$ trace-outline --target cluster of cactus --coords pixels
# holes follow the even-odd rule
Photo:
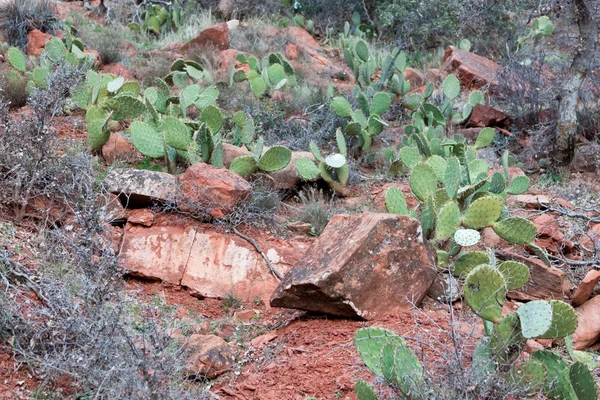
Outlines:
[[[172,3],[164,6],[154,4],[149,5],[141,14],[137,21],[131,22],[128,27],[135,32],[149,32],[158,35],[162,32],[176,31],[183,25],[182,10],[180,2],[176,0]]]
[[[335,114],[343,118],[351,118],[344,130],[345,135],[350,138],[356,143],[356,147],[366,151],[371,149],[373,138],[381,133],[388,124],[380,117],[389,110],[391,100],[389,95],[385,92],[375,92],[374,87],[369,87],[363,92],[357,90],[357,98],[360,108],[353,110],[350,103],[343,97],[334,97],[331,102],[331,107]]]
[[[516,45],[517,46],[516,51],[518,51],[525,47],[531,43],[535,43],[544,37],[551,35],[554,31],[554,27],[551,20],[548,16],[542,16],[535,19],[534,20],[531,28],[527,28],[523,34],[517,38]]]
[[[559,355],[549,350],[535,351],[528,360],[516,361],[527,338],[568,338],[578,325],[575,311],[566,303],[554,300],[548,301],[539,300],[524,304],[517,312],[509,314],[495,322],[486,325],[486,334],[478,343],[472,360],[469,387],[469,397],[475,398],[487,390],[489,381],[503,379],[511,388],[511,392],[526,397],[542,392],[547,397],[553,399],[596,400],[599,394],[593,375],[585,364],[579,361],[570,364]],[[435,398],[436,387],[429,382],[421,363],[402,337],[382,328],[363,328],[356,332],[354,342],[358,353],[371,371],[399,389],[405,397],[416,400]],[[365,381],[357,381],[355,388],[359,400],[377,400],[377,394]]]
[[[46,44],[45,48],[39,58],[30,60],[32,67],[28,69],[28,62],[27,58],[20,49],[13,47],[8,48],[7,53],[7,60],[12,68],[7,72],[6,77],[9,82],[14,85],[25,86],[28,93],[32,93],[35,88],[46,88],[48,84],[48,79],[57,63],[65,61],[74,65],[81,65],[86,64],[91,68],[93,61],[90,55],[85,54],[85,47],[82,41],[74,36],[76,32],[74,28],[67,23],[65,26],[65,35],[63,39],[55,38],[50,39]]]
[[[347,163],[348,152],[345,138],[340,129],[336,129],[336,142],[339,153],[332,153],[324,157],[316,144],[312,140],[310,143],[310,150],[318,165],[312,159],[305,157],[298,159],[296,163],[296,167],[300,176],[307,181],[314,181],[321,178],[334,190],[340,193],[344,193],[344,187],[347,183],[349,178],[349,167]]]
[[[259,98],[267,92],[267,88],[273,91],[279,90],[283,90],[290,87],[296,83],[296,79],[293,68],[287,60],[279,53],[272,53],[260,60],[253,56],[247,57],[243,54],[239,54],[235,57],[240,63],[248,65],[250,69],[247,74],[242,70],[235,70],[234,65],[230,66],[230,86],[236,83],[248,81],[251,89],[255,97]]]

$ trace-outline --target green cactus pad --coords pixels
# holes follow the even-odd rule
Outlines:
[[[552,325],[553,309],[552,305],[548,302],[543,300],[535,300],[524,304],[517,310],[521,323],[521,327],[524,338],[534,338],[539,337],[548,331]]]
[[[414,93],[407,96],[403,99],[404,103],[404,106],[410,110],[417,110],[422,105],[425,100],[423,96],[418,93]]]
[[[318,162],[323,162],[324,160],[318,147],[315,142],[311,140],[309,143],[309,147],[311,152],[315,158]]]
[[[569,374],[571,383],[578,400],[596,400],[600,397],[599,395],[598,388],[595,382],[594,376],[584,364],[580,362],[575,362],[570,368]]]
[[[384,124],[382,120],[377,116],[375,115],[371,115],[368,120],[368,134],[371,136],[376,136],[380,134],[383,130],[384,128]]]
[[[468,99],[468,104],[474,107],[475,105],[480,104],[484,104],[484,94],[480,90],[476,90],[472,92],[471,92]]]
[[[258,163],[258,168],[266,172],[271,172],[278,171],[286,167],[289,163],[291,161],[292,153],[287,147],[281,146],[273,146],[264,153],[260,159]]]
[[[521,350],[525,340],[521,333],[519,317],[516,313],[511,313],[501,318],[494,326],[493,332],[491,336],[490,345],[490,353],[493,358],[503,364],[509,364],[515,361],[521,352]]]
[[[49,68],[42,67],[38,67],[33,70],[32,78],[37,87],[43,88],[47,88],[49,76],[50,76],[51,72]]]
[[[510,371],[508,378],[508,381],[517,389],[529,395],[534,395],[539,392],[542,388],[547,375],[546,369],[542,363],[536,360],[530,359],[523,362]]]
[[[412,351],[405,343],[401,343],[396,346],[394,357],[395,360],[394,367],[396,375],[396,382],[403,394],[410,398],[419,398],[418,393],[426,388],[425,380],[423,374],[423,368],[415,354]]]
[[[184,124],[178,119],[171,117],[166,117],[163,121],[160,127],[160,131],[162,131],[165,137],[167,144],[175,149],[183,151],[187,150],[191,142],[191,138],[190,133],[188,127]]]
[[[26,59],[24,54],[19,49],[15,47],[10,47],[7,53],[7,58],[11,66],[20,72],[25,73],[26,71]]]
[[[489,166],[487,161],[483,159],[476,159],[468,163],[468,168],[470,176],[472,183],[476,183],[483,179],[488,179]]]
[[[549,267],[551,266],[551,262],[546,251],[542,248],[532,243],[529,243],[528,245],[535,255],[539,257],[542,262],[547,266]]]
[[[375,94],[371,103],[370,114],[374,114],[380,116],[386,113],[389,109],[391,102],[390,96],[384,92],[380,92]]]
[[[475,143],[474,145],[476,149],[479,149],[485,147],[489,145],[493,142],[495,134],[495,130],[492,128],[486,127],[488,128],[483,128],[479,133]]]
[[[136,98],[140,95],[141,91],[141,87],[139,82],[135,81],[131,81],[129,82],[125,82],[122,86],[119,91],[119,94],[127,94]]]
[[[547,372],[547,376],[544,382],[543,394],[550,399],[563,399],[576,400],[577,396],[571,383],[569,365],[558,355],[548,350],[543,350],[541,351],[537,351],[532,354],[530,359],[540,362],[543,364]]]
[[[437,215],[435,230],[435,239],[447,239],[453,236],[456,231],[459,227],[461,222],[460,215],[460,209],[457,203],[453,201],[449,201],[442,206]]]
[[[528,267],[524,264],[519,262],[511,261],[506,261],[499,264],[498,267],[499,270],[502,274],[506,282],[508,290],[513,290],[518,289],[524,286],[529,280],[530,276],[530,272]]]
[[[267,73],[271,86],[277,88],[280,82],[287,78],[283,67],[281,64],[274,64],[270,66],[269,66],[267,70]]]
[[[533,223],[521,217],[512,217],[496,222],[493,226],[494,231],[503,239],[504,239],[511,243],[518,244],[526,244],[532,242],[536,236],[537,230]]]
[[[478,229],[487,227],[492,225],[500,218],[504,203],[501,198],[494,196],[486,196],[473,201],[463,216],[462,222],[464,226],[473,229]]]
[[[129,95],[123,94],[124,95],[119,95],[113,98],[108,99],[106,103],[107,107],[113,111],[111,118],[118,121],[126,119],[134,119],[141,115],[146,109],[146,104],[139,99]]]
[[[339,152],[342,156],[347,157],[347,149],[346,140],[343,134],[339,128],[336,131],[336,143],[338,147]]]
[[[380,360],[381,370],[384,378],[389,382],[395,382],[396,378],[395,365],[395,350],[398,343],[394,342],[385,345],[382,349],[380,353]]]
[[[460,163],[457,157],[451,157],[448,161],[446,170],[444,176],[444,185],[449,198],[453,200],[456,196],[460,186],[461,176],[462,173]]]
[[[507,189],[507,193],[514,195],[524,194],[528,189],[530,184],[530,179],[525,176],[516,176],[510,183]]]
[[[400,159],[405,166],[412,170],[415,166],[422,161],[422,157],[418,150],[414,147],[407,147],[409,146],[400,148],[399,155]]]
[[[439,210],[444,204],[450,200],[447,195],[445,189],[437,189],[433,197],[434,197],[434,206],[436,210]]]
[[[194,104],[197,109],[202,110],[211,105],[215,105],[220,92],[216,86],[210,86],[202,91],[198,96]]]
[[[481,234],[477,230],[469,229],[458,229],[454,234],[453,238],[456,243],[460,246],[465,247],[474,246],[479,242],[481,238]]]
[[[432,167],[424,163],[420,163],[415,165],[409,178],[409,184],[414,195],[423,202],[428,198],[434,194],[437,188],[437,178],[435,172]]]
[[[105,126],[110,116],[110,114],[103,108],[96,106],[90,106],[86,113],[86,122],[88,133],[88,146],[92,149],[99,149],[106,143],[110,136],[110,132]]]
[[[405,197],[401,189],[395,186],[390,186],[386,192],[385,199],[385,203],[388,213],[399,215],[408,215],[409,213],[407,206]]]
[[[261,78],[257,77],[251,80],[250,81],[250,85],[253,93],[255,97],[259,98],[260,97],[264,94],[267,88],[265,81]]]
[[[467,302],[471,309],[482,318],[492,322],[496,322],[500,319],[502,312],[502,305],[504,302],[506,294],[506,287],[505,282],[500,272],[495,268],[489,265],[484,264],[473,269],[467,276],[465,280],[464,295]]]
[[[130,126],[131,139],[135,147],[143,154],[149,157],[156,158],[163,157],[165,153],[165,146],[163,134],[144,122],[136,121]]]
[[[189,85],[179,94],[180,104],[181,109],[184,117],[188,108],[195,103],[200,93],[201,88],[197,85]]]
[[[373,327],[360,329],[355,333],[354,340],[354,344],[361,358],[369,369],[377,376],[382,376],[380,357],[381,351],[388,343],[403,343],[404,340],[391,331],[381,328],[374,328]]]
[[[221,141],[219,140],[220,141],[216,142],[210,158],[210,164],[218,168],[224,168],[224,154],[223,145]]]
[[[578,319],[575,310],[568,304],[562,301],[554,300],[549,300],[548,302],[552,308],[552,322],[550,328],[542,334],[538,336],[539,338],[548,339],[564,338],[572,334],[576,329],[578,325]]]
[[[444,79],[442,86],[442,90],[445,96],[451,100],[456,98],[460,92],[460,83],[458,79],[454,75],[450,74]]]
[[[334,97],[331,103],[331,107],[335,113],[337,115],[341,117],[352,117],[352,111],[350,103],[346,99],[342,97]]]
[[[372,388],[365,382],[361,380],[360,380],[356,382],[355,387],[355,391],[357,396],[359,400],[377,400],[377,398],[376,394]]]
[[[258,167],[253,157],[254,156],[241,156],[234,159],[231,163],[229,169],[234,172],[246,179],[250,177],[251,175],[255,173]]]
[[[45,53],[52,62],[58,62],[67,56],[68,51],[64,43],[61,39],[57,38],[53,38],[46,43],[45,49]]]
[[[475,252],[465,252],[461,253],[456,260],[451,268],[454,275],[458,277],[467,274],[476,267],[480,265],[487,264],[490,262],[489,257],[487,253],[483,252],[473,251]]]
[[[365,62],[369,60],[369,50],[367,45],[363,40],[359,40],[356,45],[355,48],[356,55],[363,61]]]
[[[443,182],[444,180],[445,174],[447,167],[447,162],[441,157],[437,155],[433,155],[427,159],[427,164],[429,164],[433,169],[434,170],[437,177],[438,181]]]
[[[112,93],[116,93],[122,87],[125,82],[124,78],[122,77],[117,77],[117,78],[111,81],[107,84],[107,88],[108,92]]]
[[[493,374],[496,370],[494,361],[491,357],[490,350],[490,337],[483,336],[477,343],[473,356],[471,366],[472,364],[472,380],[475,385],[480,384],[486,380],[489,375]]]
[[[491,181],[490,182],[490,192],[497,194],[504,192],[506,184],[504,177],[500,172],[495,172],[492,177]]]
[[[346,164],[346,157],[340,154],[330,154],[332,155],[328,155],[325,159],[325,163],[330,167],[335,169],[340,168]]]
[[[304,180],[311,181],[318,179],[320,175],[320,171],[317,165],[309,158],[301,158],[296,161],[296,167],[300,175]]]
[[[219,132],[222,127],[224,122],[223,117],[221,111],[217,107],[210,105],[203,109],[200,117],[200,121],[204,122],[209,129],[213,135]]]

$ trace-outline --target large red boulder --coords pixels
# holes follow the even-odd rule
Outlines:
[[[442,71],[448,74],[452,73],[457,76],[461,83],[462,87],[473,89],[478,89],[489,84],[495,85],[498,72],[500,71],[500,65],[486,58],[473,53],[461,50],[453,46],[446,47],[446,49],[441,68]]]
[[[415,218],[388,214],[365,213],[352,215],[337,215],[333,217],[320,237],[286,275],[271,298],[271,305],[275,307],[293,308],[329,314],[341,317],[371,319],[406,310],[420,303],[437,276],[435,252],[423,237],[421,225]]]
[[[190,166],[180,178],[181,198],[178,202],[180,210],[199,216],[208,215],[216,219],[221,219],[235,210],[237,205],[242,201],[249,198],[251,190],[251,184],[235,173],[225,168],[217,168],[209,164],[200,162]]]
[[[179,52],[189,56],[193,52],[208,48],[215,48],[219,50],[225,50],[229,48],[230,41],[227,23],[221,23],[212,26],[202,31],[193,39],[179,47]]]
[[[576,330],[573,334],[573,347],[577,350],[581,350],[587,348],[600,340],[600,296],[597,296],[586,302],[576,310],[578,317],[578,325]]]
[[[52,39],[52,35],[46,34],[36,28],[28,33],[28,42],[26,48],[26,53],[31,56],[39,57],[42,53],[45,48],[47,42]]]

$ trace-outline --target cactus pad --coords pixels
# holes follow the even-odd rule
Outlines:
[[[500,319],[502,311],[502,305],[504,302],[506,294],[506,287],[505,282],[500,272],[495,268],[489,265],[485,264],[473,269],[467,276],[465,280],[464,295],[467,302],[471,309],[482,318],[489,321],[496,322]]]
[[[203,109],[200,117],[200,121],[204,122],[212,133],[213,135],[219,132],[224,122],[223,117],[221,111],[217,107],[210,105]]]
[[[111,81],[107,84],[107,88],[108,92],[112,93],[116,93],[122,87],[125,82],[124,78],[122,77],[117,77],[117,78]]]
[[[110,131],[104,128],[109,118],[109,113],[101,107],[95,106],[91,106],[86,113],[86,122],[88,133],[88,146],[92,149],[97,149],[103,146],[110,137]]]
[[[442,84],[442,90],[445,96],[451,100],[456,98],[460,92],[460,83],[458,79],[453,74],[449,74],[445,79]]]
[[[115,120],[134,119],[141,115],[146,109],[146,104],[139,99],[129,95],[123,94],[107,100],[107,107],[113,111],[112,117],[111,118]]]
[[[469,228],[478,229],[493,225],[500,217],[504,203],[501,198],[494,196],[486,196],[473,201],[463,216],[463,225]]]
[[[391,343],[404,343],[403,339],[395,334],[391,331],[381,328],[371,328],[361,328],[355,333],[354,340],[354,344],[361,358],[369,369],[377,376],[382,376],[380,357],[381,351],[386,344]]]
[[[563,338],[572,334],[576,329],[578,325],[578,319],[575,310],[568,304],[562,301],[554,300],[550,300],[548,301],[552,308],[552,322],[550,328],[542,334],[537,337],[547,339]]]
[[[396,375],[396,382],[404,395],[410,398],[420,398],[416,393],[426,387],[423,375],[423,369],[417,357],[405,343],[400,343],[395,347],[394,361],[395,359],[394,367]]]
[[[188,149],[188,148],[191,143],[191,138],[190,133],[187,126],[178,119],[171,117],[166,117],[161,124],[160,129],[164,134],[167,144],[175,149],[184,151]]]
[[[257,169],[257,164],[252,156],[241,156],[234,159],[231,163],[229,169],[234,172],[246,179],[250,177]]]
[[[523,304],[516,312],[519,316],[521,323],[521,327],[524,338],[532,338],[539,337],[548,331],[552,325],[553,307],[549,302],[542,300],[536,300]]]
[[[372,388],[365,382],[361,380],[360,380],[356,382],[355,387],[355,391],[357,396],[359,400],[377,400],[377,398],[376,394]]]
[[[386,113],[389,109],[391,102],[390,97],[387,93],[383,92],[378,92],[373,98],[370,109],[370,113],[376,115],[381,116]]]
[[[526,393],[529,395],[533,395],[539,392],[542,388],[547,374],[546,369],[542,363],[536,360],[530,359],[523,362],[512,370],[511,370],[508,378],[511,383],[512,384],[521,391]]]
[[[334,97],[331,103],[331,107],[335,113],[337,115],[341,117],[352,117],[352,111],[350,103],[346,99],[342,97]]]
[[[578,400],[593,400],[598,399],[599,395],[598,388],[595,382],[594,376],[584,364],[580,362],[575,362],[570,368],[569,377],[574,391],[577,396]]]
[[[479,149],[485,147],[489,145],[493,142],[495,134],[495,130],[492,128],[486,127],[488,128],[483,128],[479,133],[474,145],[476,149]]]
[[[517,195],[525,193],[529,187],[530,181],[528,177],[524,176],[516,176],[510,183],[507,189],[507,193],[514,195]]]
[[[508,290],[513,290],[518,289],[524,286],[529,280],[530,276],[530,272],[528,267],[524,264],[519,262],[511,261],[506,261],[498,265],[498,269],[502,274],[506,282]]]
[[[415,166],[422,161],[422,157],[418,150],[414,147],[407,146],[400,149],[399,155],[400,159],[405,166],[412,170]]]
[[[512,313],[503,317],[495,324],[493,332],[491,336],[490,345],[490,353],[493,358],[504,364],[512,363],[520,354],[522,346],[525,341],[521,333],[519,317],[516,313]]]
[[[266,172],[271,172],[278,171],[285,168],[289,164],[291,160],[292,154],[291,150],[283,146],[273,146],[265,152],[258,162],[258,168]]]
[[[502,193],[505,189],[506,182],[502,174],[498,172],[495,172],[492,177],[491,181],[490,182],[490,192],[497,194],[498,194]]]
[[[411,173],[409,180],[409,184],[415,196],[416,197],[424,203],[428,198],[434,194],[437,188],[437,178],[433,169],[428,165],[424,163],[420,163],[415,165]]]
[[[434,170],[437,177],[438,181],[443,182],[444,180],[445,174],[447,167],[447,162],[441,157],[437,155],[433,155],[427,159],[427,164],[429,164],[433,169]]]
[[[409,215],[405,197],[401,189],[395,186],[390,186],[386,192],[385,199],[385,203],[388,213],[399,215]]]
[[[25,73],[26,71],[26,59],[24,54],[19,49],[15,47],[10,47],[7,53],[7,58],[11,66],[20,72]]]
[[[320,175],[320,170],[310,158],[301,158],[296,161],[296,167],[300,175],[304,180],[311,181],[318,179]]]
[[[476,267],[480,265],[487,264],[490,262],[488,254],[484,252],[479,252],[475,251],[473,252],[465,252],[461,253],[455,261],[451,269],[454,275],[458,277],[468,273]]]
[[[369,60],[369,50],[367,45],[363,40],[359,40],[356,45],[355,48],[356,55],[363,61],[365,62]]]
[[[466,247],[473,246],[479,242],[481,238],[481,236],[479,232],[475,230],[471,229],[458,229],[454,234],[453,238],[456,243],[460,246]]]
[[[157,131],[149,125],[143,122],[137,121],[130,126],[131,139],[134,145],[143,155],[154,158],[163,157],[165,153],[165,145],[163,135],[162,133]]]
[[[331,154],[325,158],[325,163],[330,167],[335,169],[340,168],[346,164],[346,159],[343,155],[339,154]]]
[[[543,394],[550,399],[577,399],[577,396],[572,386],[570,378],[570,372],[569,365],[558,355],[549,350],[535,351],[530,359],[540,362],[543,364],[547,372],[547,376],[544,383]]]
[[[449,201],[443,205],[437,214],[435,232],[435,239],[449,239],[456,231],[460,225],[460,209],[457,203],[453,201]]]
[[[493,226],[494,231],[503,239],[504,239],[511,243],[518,244],[526,244],[532,241],[536,237],[537,230],[534,224],[524,218],[518,217],[511,217],[495,223]]]
[[[220,93],[217,87],[211,86],[202,91],[198,96],[194,104],[197,109],[202,110],[207,107],[211,105],[215,105],[218,97]]]
[[[253,93],[256,98],[261,97],[265,92],[267,88],[265,81],[261,78],[257,77],[251,80],[250,81],[250,85]]]
[[[447,167],[445,172],[443,181],[448,197],[452,199],[456,197],[460,185],[461,177],[461,168],[460,163],[457,157],[451,157],[447,163]]]

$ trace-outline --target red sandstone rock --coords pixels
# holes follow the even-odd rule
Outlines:
[[[52,35],[44,33],[37,29],[34,29],[28,33],[28,42],[26,47],[26,51],[27,55],[39,57],[42,53],[45,47],[47,42],[52,39]]]

